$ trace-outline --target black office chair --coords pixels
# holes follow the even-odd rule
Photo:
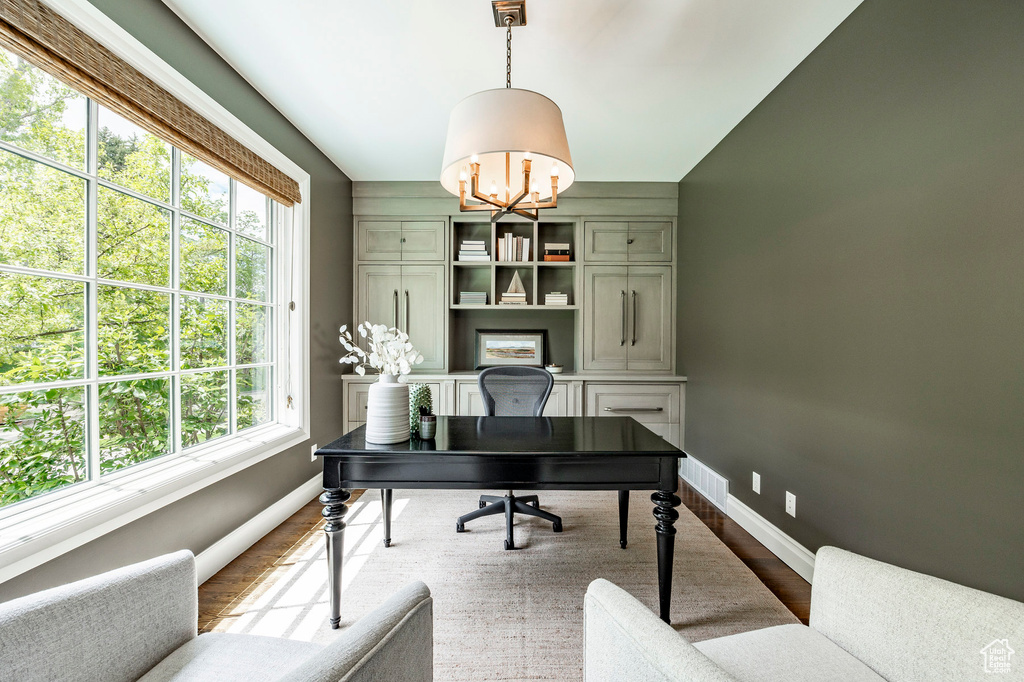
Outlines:
[[[493,367],[482,370],[478,380],[485,416],[534,417],[541,416],[553,386],[553,377],[545,369],[529,367]],[[457,519],[456,532],[464,532],[466,522],[489,515],[505,514],[507,535],[504,546],[506,550],[515,549],[513,533],[514,514],[519,513],[538,517],[552,522],[554,532],[562,532],[562,522],[560,517],[539,508],[539,501],[536,495],[516,497],[511,489],[506,496],[482,495],[479,500],[479,508]]]

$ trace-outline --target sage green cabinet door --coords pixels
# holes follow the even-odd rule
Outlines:
[[[374,324],[384,324],[388,326],[399,326],[401,321],[400,312],[400,302],[402,286],[402,265],[359,265],[358,270],[358,304],[356,324],[368,321]],[[359,338],[353,329],[353,337]]]
[[[627,244],[629,227],[629,222],[603,221],[585,221],[584,226],[584,260],[598,262],[626,262],[628,258]]]
[[[445,368],[445,331],[447,320],[447,314],[444,281],[445,269],[443,265],[420,266],[404,265],[400,267],[402,272],[400,298],[402,324],[398,326],[410,336],[410,341],[424,357],[424,362],[416,366],[416,370],[436,370]]]
[[[401,226],[401,260],[406,261],[443,261],[445,256],[445,221],[402,221]]]
[[[583,370],[627,370],[627,352],[629,348],[628,329],[628,268],[624,266],[584,266],[584,329]]]
[[[671,261],[673,256],[673,236],[672,223],[663,221],[653,222],[629,222],[627,245],[627,259],[631,262],[663,262]]]
[[[670,370],[672,366],[673,345],[672,341],[674,324],[672,288],[672,270],[670,266],[630,266],[628,270],[629,322],[629,338],[627,342],[627,369],[642,371]]]
[[[360,220],[358,229],[357,259],[361,261],[397,261],[402,259],[402,223],[398,221],[384,221]]]

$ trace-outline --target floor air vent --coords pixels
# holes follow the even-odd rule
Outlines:
[[[687,456],[680,461],[680,473],[683,479],[721,510],[727,513],[728,489],[728,480],[691,456]]]

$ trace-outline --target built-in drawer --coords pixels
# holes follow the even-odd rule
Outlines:
[[[483,406],[478,383],[465,381],[458,384],[458,407],[457,414],[463,416],[483,416]],[[551,417],[558,416],[570,416],[568,409],[568,386],[564,383],[556,382],[553,387],[542,415]]]
[[[587,382],[586,387],[586,415],[591,416],[630,416],[645,424],[680,424],[680,405],[681,389],[679,385],[643,384],[604,384]]]
[[[368,391],[371,383],[352,382],[348,384],[347,406],[347,420],[350,428],[355,428],[351,425],[365,422]],[[432,410],[434,414],[438,414],[441,389],[440,383],[422,382],[416,382],[414,375],[407,383],[425,383],[431,389]]]

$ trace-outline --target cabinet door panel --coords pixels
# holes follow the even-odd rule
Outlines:
[[[397,221],[359,221],[357,259],[363,261],[397,261],[402,259],[402,224]]]
[[[424,356],[424,362],[416,366],[416,370],[443,369],[445,365],[444,343],[446,316],[444,277],[444,266],[407,266],[401,266],[402,276],[400,298],[402,330],[409,334],[410,340],[418,351]]]
[[[358,269],[358,306],[356,324],[367,321],[376,324],[383,324],[397,327],[400,321],[399,310],[399,294],[402,287],[402,265],[360,265]],[[353,335],[358,340],[358,336],[353,329]]]
[[[625,222],[601,221],[587,221],[584,225],[584,260],[598,262],[626,262],[628,258],[627,245],[629,223]]]
[[[445,259],[445,223],[441,221],[402,221],[401,249],[403,261],[440,261]]]
[[[628,240],[628,260],[632,262],[652,262],[671,261],[673,255],[672,222],[630,222]]]
[[[674,320],[673,307],[671,266],[630,266],[628,280],[630,307],[628,350],[628,370],[671,370],[673,347],[672,341]]]
[[[584,317],[584,345],[583,370],[625,370],[627,366],[627,352],[629,341],[627,334],[629,329],[627,292],[628,268],[624,266],[584,266],[584,290],[585,294]]]

